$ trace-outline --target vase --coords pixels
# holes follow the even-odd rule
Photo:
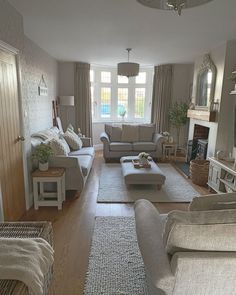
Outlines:
[[[148,159],[146,158],[139,158],[139,161],[141,165],[147,165],[148,163]]]
[[[42,171],[47,171],[49,166],[49,165],[48,161],[47,163],[43,163],[39,162],[39,170]]]

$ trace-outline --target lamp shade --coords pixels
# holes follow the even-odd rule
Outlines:
[[[63,106],[74,106],[74,96],[60,96],[59,99],[59,104]]]
[[[123,63],[118,63],[118,66],[117,71],[118,75],[122,76],[133,77],[138,75],[139,73],[139,64],[135,63],[127,62],[121,62]]]

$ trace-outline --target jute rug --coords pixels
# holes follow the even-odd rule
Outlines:
[[[133,217],[97,217],[96,219],[94,232],[89,260],[89,264],[84,293],[86,295],[148,295],[147,287],[143,262],[138,246],[135,228],[135,222]]]
[[[126,186],[124,181],[120,164],[103,164],[101,173],[100,180],[98,195],[98,202],[107,203],[132,203],[139,199],[146,199],[152,202],[191,202],[194,197],[201,195],[188,183],[189,182],[169,164],[157,164],[166,176],[166,181],[161,190],[157,190],[157,186],[147,185],[132,185]]]

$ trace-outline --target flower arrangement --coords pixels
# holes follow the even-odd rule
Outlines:
[[[148,159],[148,158],[150,155],[149,154],[145,152],[141,152],[141,154],[140,152],[138,156],[139,158],[140,159]]]
[[[170,135],[170,133],[166,131],[165,130],[162,134],[164,135],[162,136],[169,137]]]
[[[36,147],[35,150],[32,155],[32,158],[38,160],[40,164],[41,163],[44,164],[48,162],[50,157],[53,155],[53,151],[51,147],[48,145],[42,143]]]
[[[168,131],[164,131],[163,133],[162,131],[162,135],[165,137],[165,141],[168,142],[169,142],[170,133]]]

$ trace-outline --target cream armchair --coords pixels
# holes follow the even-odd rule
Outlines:
[[[230,194],[212,195],[195,198],[189,206],[189,211],[173,211],[166,215],[160,214],[150,202],[145,200],[140,200],[135,203],[135,212],[136,228],[139,247],[143,258],[150,295],[232,295],[236,293],[236,193]]]

